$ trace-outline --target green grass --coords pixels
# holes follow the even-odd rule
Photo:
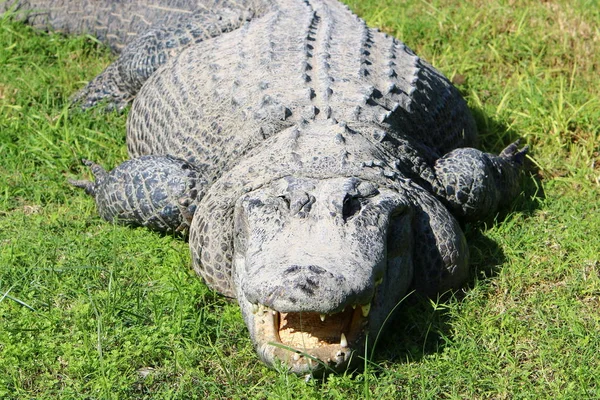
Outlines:
[[[397,36],[455,81],[477,117],[483,149],[496,152],[519,136],[531,146],[530,173],[524,177],[524,193],[500,222],[466,226],[473,260],[473,278],[465,291],[446,301],[409,300],[381,341],[365,372],[306,382],[283,372],[268,370],[256,358],[236,304],[210,291],[192,272],[186,244],[173,238],[105,223],[96,216],[93,201],[65,181],[88,173],[78,162],[82,156],[111,167],[127,157],[124,142],[125,116],[95,111],[84,113],[68,109],[68,97],[110,62],[110,54],[88,38],[68,38],[40,33],[4,18],[0,23],[0,398],[334,398],[600,398],[600,78],[600,8],[597,1],[481,1],[353,0],[348,3],[372,25]]]

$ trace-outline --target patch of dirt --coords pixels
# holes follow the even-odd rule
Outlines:
[[[9,85],[3,84],[0,83],[0,102],[5,103],[11,103],[15,97],[17,93],[17,89]]]
[[[588,22],[584,20],[584,16],[574,13],[570,7],[550,1],[544,4],[552,13],[555,17],[555,21],[560,30],[561,31],[567,33],[573,38],[586,39],[592,39],[593,42],[598,41],[598,31],[592,28]]]
[[[41,212],[42,208],[41,206],[37,205],[25,205],[22,210],[25,215],[39,214]]]

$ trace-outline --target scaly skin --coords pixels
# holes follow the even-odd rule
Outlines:
[[[44,21],[68,32],[86,30],[100,35],[115,49],[123,49],[120,58],[76,97],[85,108],[103,100],[120,109],[135,97],[128,119],[127,143],[132,160],[107,173],[91,162],[96,182],[74,181],[95,197],[100,214],[107,219],[169,231],[189,227],[189,241],[194,269],[218,292],[237,299],[259,357],[269,365],[282,363],[297,374],[345,369],[368,338],[376,337],[389,313],[411,287],[429,295],[460,287],[468,276],[468,247],[455,217],[470,221],[485,218],[519,194],[518,175],[526,150],[511,145],[497,156],[473,149],[477,130],[465,102],[447,79],[398,40],[368,28],[363,21],[335,0],[230,1],[174,2],[128,3],[126,13],[115,9],[117,2],[83,3],[77,10],[93,17],[94,24],[62,15],[64,2],[38,2],[37,8],[51,8]],[[20,2],[22,10],[34,2]]]

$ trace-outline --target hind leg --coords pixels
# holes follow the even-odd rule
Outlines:
[[[182,160],[167,156],[145,156],[124,162],[108,173],[102,167],[84,159],[85,164],[91,168],[96,182],[82,180],[78,181],[70,180],[71,184],[84,189],[95,198],[98,212],[104,219],[131,226],[144,226],[157,231],[186,233],[189,226],[198,201],[203,197],[207,184],[200,169]]]
[[[121,110],[131,102],[144,83],[158,68],[187,47],[236,29],[255,16],[256,10],[250,6],[254,2],[248,1],[241,1],[229,7],[229,2],[223,2],[215,11],[211,8],[202,9],[178,18],[175,22],[168,25],[158,24],[153,28],[136,37],[124,48],[118,59],[95,78],[84,88],[73,96],[72,101],[85,109],[93,106],[102,101],[107,101],[107,108]]]

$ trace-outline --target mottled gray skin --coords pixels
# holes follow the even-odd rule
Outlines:
[[[84,21],[64,14],[64,2],[20,2],[21,9],[50,9],[29,19],[69,32],[86,30],[103,38],[116,50],[122,49],[120,58],[76,96],[84,108],[103,100],[120,109],[135,96],[129,116],[127,138],[131,160],[108,174],[91,162],[97,182],[74,181],[96,198],[100,214],[106,219],[168,231],[189,229],[189,242],[194,268],[214,290],[237,299],[259,357],[269,365],[281,363],[298,374],[346,368],[367,340],[376,337],[389,314],[411,287],[430,295],[459,287],[468,276],[468,249],[457,219],[476,220],[489,216],[519,193],[517,178],[525,152],[513,144],[497,156],[471,148],[476,140],[476,127],[464,100],[445,77],[396,39],[372,29],[336,0],[176,1],[78,2],[75,11],[89,16]]]
[[[198,195],[202,196],[207,183],[202,177],[204,172],[193,165],[183,160],[167,156],[156,156],[148,155],[123,162],[119,167],[108,173],[99,165],[87,160],[83,160],[84,164],[90,167],[95,177],[95,182],[83,180],[69,180],[71,184],[82,188],[96,199],[98,211],[104,219],[129,225],[137,225],[160,231],[173,231],[186,233],[195,211]]]

